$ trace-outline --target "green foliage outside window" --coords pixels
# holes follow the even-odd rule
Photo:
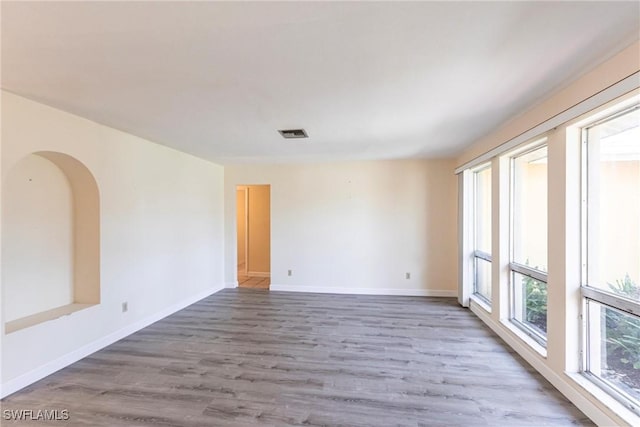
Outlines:
[[[640,319],[605,307],[602,311],[603,324],[605,328],[606,344],[606,366],[602,367],[607,372],[605,376],[619,380],[635,389],[640,391]],[[524,320],[529,324],[546,333],[547,329],[547,284],[527,276],[523,276],[522,280],[524,304]],[[613,284],[608,284],[611,291],[619,295],[640,301],[640,286],[633,282],[627,273],[624,279],[618,280]]]
[[[524,287],[525,319],[527,323],[531,324],[542,331],[546,333],[547,329],[547,284],[527,276],[523,276],[522,283]]]
[[[523,305],[525,310],[524,317],[524,321],[546,334],[547,330],[547,283],[540,281],[528,276],[522,276],[523,296]],[[527,258],[525,265],[529,266],[529,261]],[[539,270],[543,270],[536,266],[535,269]]]
[[[620,378],[623,382],[640,391],[640,319],[611,309],[605,309],[602,314],[606,328],[606,356],[607,368],[613,376]],[[616,280],[615,284],[608,283],[610,290],[617,294],[635,299],[640,301],[640,286],[633,282],[627,274],[623,280]]]

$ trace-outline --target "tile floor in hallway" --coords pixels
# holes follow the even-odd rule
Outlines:
[[[238,286],[244,288],[248,288],[269,290],[270,286],[270,277],[255,277],[249,276],[245,274],[245,269],[243,264],[238,266]]]

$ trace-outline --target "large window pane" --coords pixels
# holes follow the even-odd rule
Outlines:
[[[476,258],[475,261],[476,262],[475,269],[475,292],[481,296],[488,301],[491,301],[492,290],[491,287],[491,264],[492,263],[480,258]]]
[[[491,230],[491,170],[490,165],[474,171],[474,247],[475,251],[474,272],[474,293],[478,295],[488,303],[491,304]]]
[[[636,109],[622,112],[586,129],[586,172],[587,222],[586,235],[587,259],[585,296],[587,308],[586,370],[598,378],[596,382],[617,397],[627,401],[640,402],[640,317],[631,313],[639,313],[640,301],[640,110]]]
[[[547,283],[537,280],[528,276],[513,272],[512,277],[514,296],[513,305],[514,303],[513,318],[530,329],[544,337],[547,331]]]
[[[544,146],[514,158],[513,163],[513,178],[512,182],[513,188],[513,261],[546,272],[547,268],[547,147]]]
[[[542,344],[546,341],[547,323],[547,286],[546,282],[547,262],[547,146],[541,146],[512,157],[511,182],[512,225],[511,230],[512,241],[511,284],[511,319],[522,329]]]
[[[588,158],[587,192],[588,200],[588,273],[587,284],[611,292],[640,300],[640,110],[632,111],[592,127],[587,130]]]
[[[606,306],[594,301],[588,301],[588,310],[589,332],[588,336],[589,358],[588,371],[629,397],[636,400],[640,400],[640,318]]]
[[[475,249],[491,254],[491,168],[488,167],[474,173],[475,175]]]

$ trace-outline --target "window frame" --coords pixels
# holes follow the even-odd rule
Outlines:
[[[541,346],[546,349],[547,337],[536,328],[521,321],[516,318],[516,296],[514,274],[519,274],[544,283],[548,286],[548,273],[514,261],[515,245],[515,234],[514,230],[515,220],[515,163],[516,159],[544,147],[548,147],[548,140],[547,136],[538,137],[532,142],[526,144],[522,147],[511,152],[506,155],[509,161],[509,261],[508,265],[509,269],[508,294],[509,299],[508,310],[508,316],[509,322],[517,327],[522,332]],[[548,188],[548,170],[547,172],[547,190]],[[548,256],[548,238],[547,240],[547,258]]]
[[[581,355],[579,363],[580,374],[634,413],[640,416],[640,402],[612,383],[601,377],[591,371],[591,360],[593,356],[590,352],[592,336],[590,317],[590,301],[599,304],[605,308],[610,308],[640,319],[640,302],[624,296],[616,294],[594,286],[590,286],[588,278],[589,258],[589,178],[589,142],[588,133],[589,129],[640,109],[640,101],[613,112],[602,118],[583,124],[580,129],[581,181],[581,275],[580,294],[581,302],[580,315],[582,322],[580,337],[580,351]]]
[[[488,162],[476,167],[471,170],[472,176],[473,201],[472,202],[473,240],[473,249],[472,253],[473,261],[473,270],[472,295],[491,307],[492,301],[484,295],[478,291],[478,263],[484,261],[488,262],[493,269],[492,254],[478,249],[478,179],[479,173],[488,170],[492,171],[492,163]],[[489,201],[491,207],[493,199],[493,192]],[[492,174],[490,180],[490,185],[492,185]],[[493,233],[492,227],[490,235]]]

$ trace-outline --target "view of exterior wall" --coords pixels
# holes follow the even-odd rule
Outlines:
[[[636,108],[590,127],[586,132],[587,157],[586,162],[587,177],[586,182],[587,251],[586,260],[587,266],[586,285],[606,292],[607,304],[603,304],[598,293],[592,300],[587,300],[588,332],[586,337],[588,357],[586,369],[600,381],[640,403],[640,316],[635,315],[639,310],[624,312],[625,304],[630,299],[640,303],[640,194],[640,109]],[[616,297],[610,298],[612,292]]]
[[[516,216],[519,220],[513,227],[517,237],[513,240],[516,245],[513,249],[515,259],[522,263],[547,272],[547,161],[546,157],[527,162],[521,170],[522,176],[513,178],[523,183],[523,191],[517,196],[512,210],[519,212]]]
[[[631,156],[601,161],[599,170],[591,175],[592,182],[599,181],[599,185],[608,191],[591,191],[590,197],[597,200],[592,205],[597,206],[597,211],[592,207],[589,214],[593,217],[599,217],[599,226],[595,226],[588,246],[596,249],[589,261],[591,280],[606,289],[628,279],[633,283],[640,284],[640,244],[640,161]],[[547,158],[529,162],[515,179],[527,184],[522,196],[517,199],[514,209],[521,213],[520,222],[513,225],[518,237],[514,242],[526,242],[526,249],[515,247],[514,253],[525,252],[529,255],[523,260],[529,265],[546,271],[547,235],[547,197],[546,178],[541,179],[542,175],[547,176]],[[635,133],[626,137],[630,143],[635,140]],[[597,181],[593,174],[597,173]]]
[[[600,191],[598,205],[600,219],[599,223],[606,225],[598,228],[593,240],[590,244],[598,248],[597,255],[589,262],[594,264],[591,274],[594,282],[603,284],[621,282],[628,276],[632,282],[640,285],[640,229],[640,160],[631,158],[626,160],[616,161],[602,161],[599,173],[602,186],[608,191]],[[635,270],[629,266],[636,266]],[[624,227],[618,225],[624,223]]]
[[[511,248],[510,262],[544,273],[548,272],[548,249],[547,245],[548,209],[548,147],[534,143],[534,147],[529,151],[517,154],[509,159],[510,189],[511,194],[509,198],[511,223],[509,241]],[[514,320],[516,325],[539,340],[545,341],[548,327],[547,316],[548,290],[546,280],[536,279],[531,272],[521,270],[511,272],[509,290],[512,301],[509,317]]]

